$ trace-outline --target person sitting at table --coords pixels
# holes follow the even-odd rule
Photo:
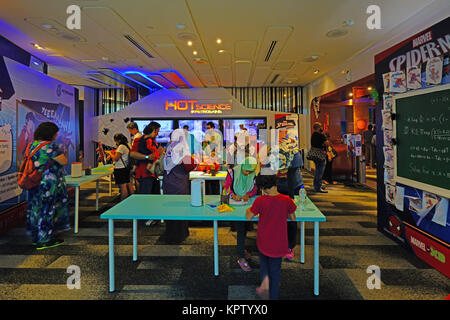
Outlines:
[[[195,169],[196,163],[190,153],[189,147],[183,129],[177,129],[172,132],[170,145],[167,148],[164,160],[163,190],[163,194],[170,194],[175,195],[190,194],[190,189],[189,172]],[[179,221],[165,220],[165,232],[160,239],[169,244],[178,244],[185,240],[189,236],[188,221]]]
[[[251,157],[247,157],[240,164],[236,165],[233,169],[229,168],[227,176],[224,184],[223,193],[228,194],[230,198],[236,201],[249,201],[251,197],[256,196],[258,189],[255,183],[255,178],[260,169],[256,159]],[[235,225],[237,232],[237,247],[238,259],[237,261],[242,270],[246,271],[250,271],[252,270],[247,261],[251,256],[249,252],[245,248],[245,240],[247,231],[250,227],[251,222],[240,221],[235,223]]]

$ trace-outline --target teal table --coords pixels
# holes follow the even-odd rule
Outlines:
[[[66,185],[75,187],[75,221],[74,232],[78,234],[79,210],[79,190],[81,185],[94,181],[96,181],[96,209],[98,212],[99,197],[98,199],[99,189],[99,179],[100,179],[106,176],[110,176],[113,172],[113,165],[106,165],[92,169],[92,174],[86,176],[83,171],[83,177],[74,178],[69,175],[65,176]]]
[[[246,216],[246,210],[254,200],[253,197],[246,206],[234,206],[235,210],[231,212],[220,213],[206,206],[198,207],[191,206],[190,195],[155,195],[133,194],[101,215],[101,219],[107,219],[109,231],[109,262],[110,292],[115,291],[114,261],[114,220],[120,219],[133,220],[133,261],[137,261],[137,220],[142,219],[146,220],[150,219],[155,220],[183,220],[206,221],[213,221],[214,235],[214,275],[219,276],[218,251],[218,221],[247,221]],[[301,222],[301,234],[300,238],[301,254],[301,263],[304,263],[304,222],[314,222],[314,294],[319,296],[319,222],[325,222],[326,218],[314,204],[307,198],[304,211],[298,206],[296,213],[296,221]],[[206,196],[206,204],[219,205],[220,196],[216,195]],[[258,221],[257,216],[252,221]]]

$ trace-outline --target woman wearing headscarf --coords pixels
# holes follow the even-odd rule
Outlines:
[[[176,129],[171,136],[171,142],[167,149],[164,159],[163,192],[163,194],[190,194],[189,172],[195,169],[196,163],[191,155],[184,131],[181,129]],[[167,220],[165,233],[162,235],[162,239],[169,244],[178,244],[185,240],[189,236],[188,221],[173,221]]]
[[[256,177],[259,171],[259,166],[256,159],[252,157],[246,157],[241,163],[229,169],[224,186],[224,193],[228,193],[229,197],[236,201],[249,201],[250,198],[257,195],[258,189],[255,182]],[[250,257],[250,255],[245,249],[245,241],[247,229],[250,225],[251,222],[241,221],[243,222],[236,222],[238,262],[239,266],[245,271],[250,271],[252,270],[247,261]]]
[[[277,175],[279,179],[277,184],[278,192],[282,194],[287,195],[293,199],[295,195],[298,195],[300,188],[303,183],[302,175],[300,169],[303,165],[303,161],[298,146],[298,137],[295,131],[290,130],[285,137],[281,139],[279,147],[279,167]],[[288,254],[284,257],[292,262],[294,255],[294,249],[296,244],[297,226],[297,222],[293,221],[288,221],[287,225],[288,237]]]

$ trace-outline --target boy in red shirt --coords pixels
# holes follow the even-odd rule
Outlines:
[[[260,268],[262,283],[256,290],[258,295],[263,299],[270,298],[272,301],[278,299],[278,295],[282,258],[288,253],[287,219],[295,221],[296,217],[295,214],[296,206],[291,198],[277,192],[277,175],[259,175],[256,179],[256,185],[262,190],[263,195],[255,199],[253,205],[247,209],[246,219],[251,220],[254,216],[259,215],[257,235],[257,246],[259,251],[260,263]]]

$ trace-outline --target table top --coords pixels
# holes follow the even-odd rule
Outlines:
[[[72,175],[66,175],[65,178],[66,184],[70,186],[78,186],[82,184],[87,183],[112,174],[114,169],[113,165],[106,165],[101,167],[93,168],[91,171],[91,175],[85,175],[84,170],[83,171],[83,175],[82,177],[74,178],[70,176]]]
[[[214,176],[211,175],[201,171],[191,171],[190,174],[189,178],[190,180],[195,179],[214,180],[225,180],[227,175],[227,171],[220,171]]]
[[[246,221],[246,210],[253,202],[255,197],[251,199],[247,205],[232,205],[235,210],[231,212],[218,213],[216,209],[209,208],[207,205],[220,205],[220,196],[216,195],[206,195],[206,205],[199,207],[192,207],[190,195],[155,195],[133,194],[101,215],[101,219],[142,219],[165,220],[195,220],[199,221],[203,220],[210,221],[216,220],[223,221]],[[317,221],[321,222],[326,221],[326,218],[308,197],[305,204],[305,210],[301,210],[297,205],[296,216],[296,221]],[[252,221],[257,221],[259,217],[255,217]]]

